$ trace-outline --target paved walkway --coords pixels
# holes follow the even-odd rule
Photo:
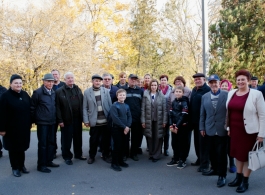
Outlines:
[[[89,166],[85,161],[73,160],[74,164],[70,166],[65,164],[61,156],[60,150],[57,158],[54,162],[60,164],[60,168],[51,168],[52,172],[50,174],[38,172],[36,168],[37,158],[37,137],[36,132],[32,132],[31,137],[31,147],[26,153],[26,167],[30,170],[30,174],[24,174],[19,178],[14,177],[11,172],[7,151],[4,151],[4,155],[0,160],[0,195],[81,195],[85,194],[98,195],[161,195],[169,194],[188,195],[202,195],[209,194],[213,195],[236,194],[235,189],[227,186],[220,188],[216,187],[217,176],[203,176],[195,170],[198,168],[190,166],[190,162],[196,160],[193,147],[192,145],[190,155],[187,162],[188,166],[180,171],[175,167],[167,167],[166,163],[170,161],[171,157],[162,157],[162,159],[155,163],[148,160],[148,153],[144,150],[144,155],[139,155],[140,160],[136,162],[130,159],[127,162],[130,167],[124,169],[120,172],[116,172],[110,169],[110,164],[106,163],[100,158],[100,154],[97,155],[95,163]],[[265,169],[255,172],[251,175],[249,190],[244,194],[257,195],[263,195],[265,190]],[[89,132],[83,132],[83,147],[84,155],[88,157],[89,141]],[[227,180],[229,182],[234,179],[235,174],[228,173]],[[143,143],[143,148],[145,149],[146,144],[144,138]],[[60,133],[58,133],[58,141],[60,137]],[[170,148],[170,153],[172,156],[172,151]]]

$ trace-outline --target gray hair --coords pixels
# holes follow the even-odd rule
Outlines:
[[[74,78],[74,74],[71,72],[67,72],[64,74],[64,78],[65,80],[68,75],[72,75]]]
[[[112,78],[111,74],[107,73],[104,73],[102,76],[103,78],[109,76],[111,78]]]

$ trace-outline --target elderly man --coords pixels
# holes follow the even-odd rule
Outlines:
[[[250,88],[254,89],[258,89],[259,88],[258,83],[258,78],[254,76],[252,76],[250,82]]]
[[[125,103],[129,105],[132,117],[131,134],[131,147],[130,156],[133,160],[138,161],[139,159],[137,155],[139,150],[141,150],[141,148],[140,148],[143,136],[142,127],[140,119],[141,113],[141,105],[143,94],[143,92],[136,84],[138,77],[137,75],[131,74],[130,73],[128,81],[128,85],[125,85],[124,88],[125,89],[127,93]],[[129,144],[129,133],[125,136],[127,136],[127,151],[125,155],[126,156],[128,156]]]
[[[65,85],[66,84],[62,81],[60,81],[60,73],[57,69],[53,69],[51,72],[51,74],[52,74],[54,78],[54,82],[53,89],[55,91],[61,87]],[[58,127],[59,126],[55,125],[55,131],[54,129],[55,137],[54,135],[55,141],[55,143],[56,145],[53,158],[56,158],[56,153],[57,153],[56,151],[58,147],[57,144],[57,131]]]
[[[226,118],[226,103],[228,92],[220,90],[220,78],[216,75],[211,75],[208,80],[208,83],[211,89],[211,91],[203,95],[202,97],[200,113],[200,132],[202,136],[201,161],[201,166],[203,167],[208,166],[210,155],[211,157],[211,163],[212,169],[208,172],[202,174],[207,176],[214,175],[218,175],[217,187],[223,187],[226,183],[227,161],[227,132],[224,126]]]
[[[111,74],[107,73],[106,73],[102,75],[103,81],[103,87],[107,89],[107,91],[109,91],[112,102],[113,104],[116,100],[117,102],[116,92],[119,88],[113,85],[112,84],[113,80]]]
[[[198,74],[193,75],[194,81],[196,86],[193,88],[191,93],[190,100],[190,119],[189,124],[192,130],[193,128],[194,132],[194,141],[195,151],[197,158],[196,162],[190,164],[193,166],[199,166],[201,162],[200,160],[201,156],[200,147],[200,139],[203,137],[200,135],[199,126],[200,116],[201,98],[204,94],[210,91],[210,90],[209,86],[206,85],[205,80],[205,75],[201,73],[196,73]],[[204,171],[201,167],[200,166],[198,170],[199,172]]]
[[[41,172],[48,173],[52,171],[46,167],[59,167],[59,165],[53,163],[53,156],[55,148],[54,129],[56,122],[56,114],[55,97],[55,93],[52,88],[54,83],[54,79],[53,75],[49,73],[49,74],[44,75],[43,81],[43,85],[38,89],[33,92],[31,104],[31,113],[33,121],[37,126],[38,148],[38,163],[37,170]]]
[[[92,87],[88,88],[84,93],[83,110],[83,120],[86,127],[90,127],[90,139],[89,144],[90,144],[88,164],[94,164],[95,158],[97,152],[97,148],[100,142],[100,137],[102,144],[102,155],[104,160],[107,161],[108,155],[109,157],[109,152],[110,140],[108,136],[109,132],[107,125],[107,119],[108,113],[112,104],[109,92],[105,87],[101,87],[102,76],[101,78],[98,74],[92,76]]]
[[[72,72],[68,72],[64,75],[65,85],[60,88],[56,91],[56,101],[57,121],[61,129],[62,154],[64,160],[67,165],[71,165],[73,164],[72,160],[73,156],[72,152],[70,151],[73,139],[74,159],[85,160],[87,158],[82,156],[82,120],[83,112],[82,114],[83,106],[83,95],[81,90],[78,86],[74,84],[74,76]]]

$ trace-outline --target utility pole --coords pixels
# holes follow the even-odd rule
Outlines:
[[[202,37],[203,43],[202,41],[203,51],[203,73],[206,75],[208,67],[209,67],[209,48],[208,31],[208,5],[207,7],[208,0],[202,0]]]

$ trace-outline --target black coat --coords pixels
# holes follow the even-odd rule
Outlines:
[[[69,125],[73,123],[73,114],[70,100],[67,95],[67,90],[71,89],[66,85],[63,86],[56,90],[56,113],[57,123],[63,123],[67,125]],[[82,120],[83,112],[83,95],[81,89],[76,85],[73,86],[73,87],[76,92],[76,93],[78,96],[79,101],[80,105],[80,120]]]
[[[171,108],[169,114],[169,125],[176,124],[176,127],[179,129],[183,124],[188,122],[188,109],[189,99],[185,96],[181,97],[183,98],[178,99],[176,98],[172,103]]]
[[[199,125],[200,115],[201,99],[204,94],[210,91],[210,87],[204,83],[204,84],[201,88],[197,89],[195,86],[193,89],[190,98],[190,107],[189,105],[190,110],[189,114],[190,118],[190,123],[192,124]]]
[[[52,89],[51,91],[51,95],[48,93],[44,86],[43,86],[38,89],[34,91],[31,100],[31,115],[34,123],[38,125],[51,125],[56,124],[56,114],[55,97],[55,93]]]
[[[5,92],[2,96],[0,100],[0,120],[1,124],[0,128],[0,132],[6,132],[6,134],[3,138],[3,144],[5,149],[11,151],[25,151],[29,148],[30,140],[31,119],[30,108],[30,98],[28,94],[24,91],[18,93],[10,89]]]

